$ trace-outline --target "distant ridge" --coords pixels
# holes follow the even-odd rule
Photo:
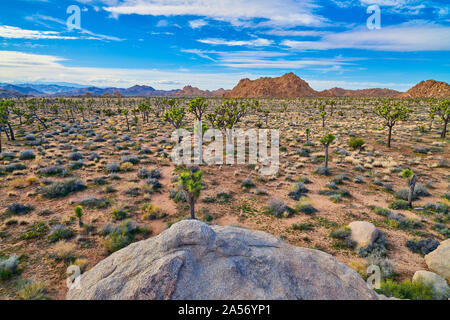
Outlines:
[[[291,72],[279,77],[263,77],[255,80],[243,79],[231,90],[220,89],[216,90],[204,90],[188,85],[182,89],[166,90],[158,90],[150,86],[142,85],[135,85],[129,88],[101,88],[93,86],[85,87],[75,84],[69,84],[72,86],[66,86],[59,84],[15,84],[0,83],[0,98],[23,96],[48,97],[75,96],[83,96],[87,97],[96,96],[121,97],[139,96],[148,97],[216,97],[239,98],[285,98],[308,97],[319,97],[386,96],[405,98],[415,98],[426,97],[443,98],[450,97],[450,85],[445,82],[433,80],[422,81],[404,93],[395,90],[378,88],[351,90],[336,87],[321,91],[317,91],[311,88],[307,82]]]

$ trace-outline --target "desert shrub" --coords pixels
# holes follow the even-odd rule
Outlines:
[[[372,244],[362,247],[357,248],[356,253],[361,257],[366,258],[372,255],[375,256],[381,257],[385,257],[387,253],[387,243],[385,235],[382,231],[379,231],[379,234],[377,238]]]
[[[0,166],[0,172],[10,173],[11,172],[18,171],[26,169],[26,167],[24,164],[18,163],[12,163],[14,164],[9,164],[5,166]]]
[[[255,187],[255,185],[251,178],[247,178],[243,180],[241,184],[241,187],[245,189],[249,189]]]
[[[5,212],[6,215],[21,215],[26,214],[34,210],[34,207],[31,205],[26,205],[18,203],[12,203],[12,204],[8,206]]]
[[[344,248],[351,248],[355,246],[355,242],[351,240],[351,229],[348,227],[339,227],[341,228],[336,228],[331,231],[330,233],[330,237],[336,240],[334,244],[335,247]]]
[[[121,169],[120,168],[119,164],[112,162],[114,163],[110,163],[106,165],[106,171],[110,173],[117,172]]]
[[[414,194],[418,197],[426,197],[431,195],[429,191],[427,189],[425,185],[419,184],[415,187]]]
[[[306,148],[302,148],[296,152],[296,154],[302,157],[309,157],[311,151],[309,150],[311,149]]]
[[[354,181],[355,183],[360,184],[364,183],[364,177],[361,175],[357,175],[354,179]]]
[[[123,209],[114,209],[112,212],[112,214],[115,220],[122,220],[126,218],[128,214],[127,210]]]
[[[408,201],[403,200],[399,199],[401,200],[397,200],[390,203],[389,206],[390,209],[399,210],[405,210],[409,209],[409,205]]]
[[[122,163],[121,163],[120,167],[120,171],[125,172],[132,171],[133,169],[133,164],[130,162],[124,162]]]
[[[318,211],[318,210],[314,208],[311,204],[307,203],[303,204],[299,203],[300,204],[296,204],[295,209],[296,212],[300,212],[306,214],[312,214]]]
[[[160,189],[161,187],[162,189],[162,184],[155,178],[149,178],[146,180],[146,184],[150,186],[151,186],[152,191],[155,191]]]
[[[378,251],[374,251],[366,257],[366,262],[368,266],[371,265],[375,265],[379,267],[381,272],[381,280],[383,280],[395,277],[396,275],[393,264],[392,263],[382,252]]]
[[[277,216],[275,217],[289,216],[292,211],[292,209],[287,206],[284,202],[284,201],[280,199],[270,198],[269,200],[269,204],[266,209],[266,213],[272,215]]]
[[[364,146],[365,143],[363,139],[359,138],[357,138],[351,137],[349,140],[349,147],[353,149],[353,150],[360,149]]]
[[[183,202],[187,202],[185,193],[181,190],[177,190],[171,189],[169,192],[169,198],[173,200],[176,203]]]
[[[103,228],[102,233],[105,237],[104,246],[108,253],[112,253],[116,251],[129,245],[134,239],[135,234],[146,232],[146,230],[141,229],[133,220],[127,219],[129,220],[125,220],[120,224],[116,225],[108,224]]]
[[[21,160],[30,160],[35,159],[35,155],[33,151],[31,150],[25,150],[21,152],[19,158]]]
[[[221,204],[229,202],[230,198],[231,198],[231,194],[227,191],[225,190],[224,190],[217,192],[215,195],[215,200],[216,202]]]
[[[344,181],[349,180],[349,179],[346,174],[342,174],[338,176],[334,178],[333,178],[331,182],[337,185],[341,185],[344,184]]]
[[[48,241],[51,243],[58,242],[56,241],[67,239],[72,237],[75,233],[70,227],[65,226],[61,224],[55,224],[57,225],[53,225],[50,231],[50,233],[48,237]]]
[[[64,167],[65,166],[58,165],[56,166],[51,166],[45,167],[39,170],[38,172],[40,175],[47,176],[55,176],[57,175],[64,176],[66,175],[66,171]]]
[[[372,208],[375,214],[387,217],[393,212],[391,210],[376,206]]]
[[[449,207],[447,204],[443,203],[437,203],[435,204],[431,203],[427,203],[424,208],[427,210],[438,213],[447,214],[449,210],[448,211]]]
[[[72,161],[77,161],[83,159],[83,154],[79,152],[74,152],[70,154],[69,153],[68,159]]]
[[[19,284],[19,289],[17,292],[18,298],[22,300],[46,300],[48,299],[47,294],[47,287],[43,282],[30,280],[26,279],[28,280],[22,280]]]
[[[25,240],[35,239],[37,238],[41,238],[45,235],[46,235],[49,229],[47,225],[43,222],[37,222],[32,225],[22,234],[21,238]]]
[[[83,167],[84,166],[84,162],[82,160],[78,160],[80,161],[77,161],[69,163],[68,168],[70,170],[77,170]]]
[[[447,191],[442,197],[445,199],[450,201],[450,191]]]
[[[298,200],[301,198],[303,194],[305,194],[310,191],[308,189],[303,182],[297,182],[294,186],[291,192],[289,192],[288,196],[293,199],[297,201]]]
[[[380,289],[375,289],[379,294],[383,294],[389,297],[395,297],[400,299],[421,300],[433,300],[435,297],[432,288],[429,287],[420,282],[413,282],[409,280],[406,280],[400,283],[394,281],[390,279],[381,282]]]
[[[137,177],[141,179],[146,179],[150,177],[150,172],[146,169],[148,168],[143,167],[139,168],[139,169],[137,173]]]
[[[315,169],[314,173],[327,176],[331,174],[331,172],[330,172],[329,168],[327,168],[323,166],[319,166]]]
[[[82,191],[82,190],[86,189],[86,185],[82,181],[75,179],[70,179],[59,182],[54,182],[49,185],[43,187],[41,190],[42,195],[46,198],[50,199],[67,196],[69,193]]]
[[[144,203],[142,207],[142,219],[147,220],[154,220],[163,218],[168,215],[164,212],[162,210],[159,206],[153,205],[148,203]]]
[[[66,263],[72,263],[76,258],[75,249],[76,249],[75,245],[69,242],[61,241],[59,241],[51,248],[50,253],[51,257],[52,257],[58,261],[63,261]]]
[[[298,178],[298,182],[301,182],[305,184],[311,184],[312,182],[309,178],[304,176],[301,176]]]
[[[12,254],[9,258],[3,259],[0,256],[0,280],[5,280],[10,278],[14,275],[18,273],[18,269],[19,261],[16,255],[17,254]]]
[[[396,191],[395,195],[394,195],[397,199],[401,199],[407,201],[409,196],[409,189],[398,189],[400,190]],[[418,198],[416,194],[414,192],[412,199],[415,200]]]
[[[99,185],[99,186],[108,184],[108,183],[104,177],[96,177],[98,178],[94,178],[93,182],[95,183],[93,184]]]
[[[150,173],[150,177],[155,179],[159,179],[161,178],[161,174],[160,170],[156,168],[156,169],[151,170]]]
[[[431,238],[426,238],[428,239],[419,240],[415,239],[409,240],[406,241],[406,245],[409,250],[416,253],[421,253],[425,255],[433,251],[439,246],[439,242],[438,241]]]
[[[293,224],[292,227],[293,230],[304,231],[309,231],[314,229],[314,225],[311,223],[304,223],[302,224]]]
[[[1,153],[0,154],[0,160],[12,160],[16,157],[15,156],[13,152],[3,152]]]
[[[138,164],[140,161],[138,157],[134,156],[122,156],[121,159],[121,164],[129,162],[130,163],[134,165]]]
[[[443,224],[437,223],[432,226],[432,229],[443,235],[446,238],[450,238],[450,229],[445,225]]]
[[[390,226],[406,230],[409,229],[414,229],[421,228],[422,224],[418,221],[410,218],[405,218],[404,215],[395,213],[394,212],[390,212],[387,217],[388,226],[389,224]]]
[[[110,206],[111,202],[109,199],[105,198],[102,198],[90,197],[85,199],[84,199],[77,202],[77,204],[87,208],[92,208],[101,209],[106,208]]]

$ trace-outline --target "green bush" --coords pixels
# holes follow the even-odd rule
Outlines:
[[[353,150],[360,149],[364,146],[365,143],[363,139],[359,138],[357,138],[351,137],[349,141],[349,147],[353,149]]]
[[[296,204],[295,209],[296,212],[301,212],[305,214],[312,214],[318,211],[318,210],[314,208],[311,204],[307,203],[305,204]]]
[[[397,200],[395,201],[394,201],[389,204],[389,208],[391,209],[398,210],[405,210],[409,209],[409,205],[408,201],[402,200]]]
[[[425,285],[420,282],[412,282],[409,280],[404,281],[400,283],[394,281],[390,279],[381,282],[380,289],[376,289],[377,293],[383,294],[389,297],[394,297],[402,299],[419,300],[431,300],[435,299],[432,288]]]
[[[86,189],[86,185],[82,181],[75,179],[67,179],[69,180],[54,182],[49,185],[43,187],[41,191],[42,195],[46,198],[51,199],[56,198],[63,197],[73,192],[77,192]]]
[[[0,280],[4,280],[8,279],[18,272],[18,267],[19,261],[15,254],[14,254],[9,257],[10,258],[4,259],[3,260],[0,256]]]

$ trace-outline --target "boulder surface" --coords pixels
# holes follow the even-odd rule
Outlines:
[[[430,270],[436,273],[450,282],[450,239],[447,239],[440,244],[436,249],[425,256],[425,261],[427,265]]]
[[[156,237],[134,243],[114,253],[83,274],[79,286],[71,288],[67,294],[67,299],[217,299],[359,299],[381,299],[376,293],[370,289],[358,273],[337,260],[329,254],[316,250],[292,246],[267,233],[236,227],[211,226],[196,220],[184,220],[173,225]]]
[[[372,223],[364,221],[354,221],[349,224],[349,228],[351,229],[351,238],[357,245],[357,247],[364,247],[372,244],[376,240],[379,235],[379,231]]]

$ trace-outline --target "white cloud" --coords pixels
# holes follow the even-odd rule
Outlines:
[[[0,37],[14,39],[31,39],[35,40],[44,39],[66,39],[64,40],[73,39],[78,39],[78,37],[68,36],[62,36],[59,32],[53,31],[44,31],[32,30],[22,29],[18,27],[4,25],[0,25]]]
[[[308,37],[306,36],[314,37],[323,35],[327,33],[328,32],[323,31],[307,30],[280,30],[274,29],[276,30],[271,30],[263,32],[260,32],[269,35],[280,36],[284,36],[303,37]]]
[[[251,19],[258,18],[267,19],[260,25],[293,26],[318,26],[324,23],[325,19],[313,12],[316,7],[312,0],[248,0],[244,1],[240,0],[124,0],[115,5],[108,5],[103,8],[114,16],[129,14],[134,14],[158,16],[173,16],[188,15],[201,16],[229,22],[235,25],[240,25],[244,23],[248,23]]]
[[[332,33],[324,35],[319,41],[307,41],[285,40],[281,42],[281,45],[300,50],[322,50],[351,48],[356,49],[364,49],[380,51],[399,51],[403,52],[422,51],[450,51],[450,27],[428,24],[423,25],[419,24],[410,23],[396,26],[383,27],[378,30],[370,30],[363,28],[340,33]]]
[[[248,72],[222,73],[218,72],[208,73],[192,72],[192,70],[184,70],[180,69],[171,71],[152,69],[103,68],[64,66],[62,63],[64,59],[56,56],[32,54],[14,51],[0,51],[0,67],[1,81],[12,83],[35,82],[43,82],[47,83],[56,82],[66,82],[105,87],[109,86],[122,87],[130,87],[136,84],[147,85],[153,86],[158,89],[167,89],[180,88],[180,85],[174,84],[190,84],[199,88],[213,90],[219,87],[230,88],[234,87],[241,78],[256,76]]]
[[[200,28],[207,25],[209,23],[203,19],[196,19],[198,20],[193,20],[189,21],[189,24],[192,29],[195,29]]]
[[[217,38],[210,38],[206,39],[200,39],[196,41],[207,44],[215,45],[236,46],[253,46],[258,47],[265,46],[269,46],[273,44],[273,41],[271,40],[260,38],[255,39],[251,40],[228,40]]]

